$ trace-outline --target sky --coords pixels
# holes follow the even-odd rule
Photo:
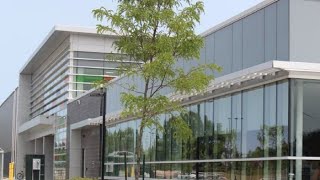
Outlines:
[[[0,55],[0,104],[2,104],[18,85],[18,74],[22,67],[27,61],[53,27],[55,25],[69,25],[89,27],[94,27],[98,23],[93,17],[91,11],[96,8],[103,6],[109,9],[116,9],[116,0],[27,0],[1,0],[0,5]],[[262,1],[263,0],[203,0],[205,5],[205,13],[202,15],[201,22],[196,29],[196,33],[201,33],[210,28],[230,18]]]

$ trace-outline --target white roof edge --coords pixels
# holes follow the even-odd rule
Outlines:
[[[98,34],[97,31],[98,30],[94,27],[77,26],[61,25],[55,25],[54,29],[57,31],[61,31],[75,33],[93,34],[98,35],[117,36],[117,35],[111,32],[106,32],[102,34]]]
[[[273,61],[273,67],[276,68],[281,69],[286,71],[290,71],[307,72],[320,72],[320,63],[305,62],[301,62],[285,61]]]
[[[212,33],[224,28],[225,27],[250,15],[272,4],[280,0],[264,0],[258,4],[242,12],[237,15],[236,15],[209,29],[200,34],[200,36],[204,37],[209,35],[212,34]]]
[[[96,28],[91,27],[77,26],[58,25],[55,25],[49,32],[46,36],[38,46],[33,52],[29,58],[20,70],[19,72],[22,73],[24,70],[36,55],[40,50],[46,43],[49,39],[51,37],[55,34],[54,33],[59,31],[62,32],[76,33],[85,34],[90,34],[108,36],[117,36],[116,34],[109,32],[104,33],[102,34],[98,34]]]

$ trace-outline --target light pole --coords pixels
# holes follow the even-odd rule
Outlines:
[[[100,151],[101,157],[101,180],[104,180],[105,164],[105,142],[106,124],[106,98],[107,94],[106,93],[106,89],[104,84],[100,84],[100,90],[97,94],[97,92],[90,94],[90,96],[97,96],[101,97],[100,114],[102,117],[102,128],[100,128],[100,132],[101,136],[100,141],[100,147],[101,153]]]
[[[0,147],[0,180],[3,180],[3,176],[4,164],[4,152]]]
[[[103,108],[101,112],[103,113],[102,116],[102,130],[101,147],[102,145],[101,160],[102,163],[101,168],[101,180],[104,180],[105,164],[105,141],[106,125],[106,121],[105,123],[106,117],[106,89],[104,88],[100,88],[102,96],[103,105],[102,108]]]

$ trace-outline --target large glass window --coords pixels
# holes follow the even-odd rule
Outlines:
[[[276,84],[273,84],[265,86],[264,101],[264,142],[265,140],[264,147],[264,156],[267,157],[274,157],[276,156],[277,146],[277,123],[276,125],[277,117],[277,108],[276,104],[277,98],[277,89]]]
[[[277,152],[276,156],[288,156],[289,154],[289,103],[289,92],[288,81],[282,81],[277,83],[277,134]]]
[[[320,81],[302,80],[292,80],[292,102],[293,106],[291,110],[294,117],[294,122],[295,126],[292,132],[291,136],[293,140],[292,141],[295,145],[295,152],[294,150],[296,156],[303,156],[320,157],[320,147],[318,144],[320,137],[320,109],[319,111],[320,103],[320,98],[319,94],[320,90]]]
[[[196,104],[198,105],[193,105],[188,108],[190,108],[189,117],[190,124],[192,128],[192,132],[193,134],[191,140],[191,158],[194,159],[204,159],[205,148],[204,143],[204,104]]]
[[[263,88],[259,88],[257,89],[243,92],[243,127],[242,131],[243,131],[242,153],[243,157],[249,157],[247,158],[258,157],[263,157],[263,101]]]
[[[289,155],[289,111],[288,107],[289,101],[289,92],[288,81],[278,82],[239,92],[227,96],[211,99],[197,104],[189,105],[185,108],[189,111],[183,114],[179,114],[188,124],[193,133],[192,137],[182,142],[177,141],[174,137],[175,129],[169,125],[179,113],[172,112],[165,114],[159,115],[159,122],[164,127],[163,131],[154,127],[145,128],[143,138],[143,150],[147,162],[161,161],[161,164],[154,163],[146,165],[146,173],[151,177],[166,178],[183,177],[204,177],[204,179],[212,177],[224,177],[230,179],[287,179],[288,171],[288,162],[283,160],[271,161],[246,161],[228,162],[223,159],[230,159],[272,157],[281,157]],[[108,128],[109,156],[111,152],[113,159],[108,158],[108,162],[114,162],[115,152],[121,152],[126,151],[134,157],[134,155],[140,120],[135,120]],[[162,161],[183,161],[186,160],[193,160],[196,162],[176,164],[166,163]],[[209,160],[211,159],[220,160],[224,162],[210,163],[197,163],[196,160]],[[306,132],[311,132],[308,124],[309,122],[305,122],[301,127]],[[122,165],[118,165],[119,173],[123,171]],[[304,94],[312,90],[300,91]],[[308,109],[312,105],[307,105],[304,110]],[[302,161],[299,166],[302,168]],[[316,131],[317,126],[313,127]],[[135,160],[131,157],[130,161]],[[304,105],[309,102],[303,102]],[[302,140],[305,141],[305,135]]]
[[[242,133],[241,134],[242,124],[242,119],[243,121],[242,114],[242,95],[241,93],[237,93],[232,96],[232,129],[231,133],[232,147],[232,158],[240,158],[241,156],[241,141],[242,141],[241,137]]]
[[[159,130],[157,130],[156,133],[156,160],[159,161],[164,161],[166,159],[165,154],[165,133],[163,131]],[[164,115],[160,115],[160,123],[163,127],[165,123],[165,120],[166,116]]]
[[[225,97],[214,100],[214,107],[215,111],[214,116],[214,130],[215,142],[216,146],[214,146],[214,154],[215,154],[214,158],[220,159],[224,159],[231,158],[232,151],[231,144],[231,139],[232,141],[231,134],[231,96],[226,96],[228,97]]]
[[[320,148],[319,144],[320,136],[320,94],[319,96],[320,88],[320,84],[319,82],[311,81],[304,81],[303,86],[303,156],[320,156]]]

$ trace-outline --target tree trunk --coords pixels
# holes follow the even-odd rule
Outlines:
[[[136,150],[137,163],[135,169],[135,180],[139,180],[140,176],[141,162],[142,146],[143,129],[142,125],[140,125],[138,137],[137,139]]]

